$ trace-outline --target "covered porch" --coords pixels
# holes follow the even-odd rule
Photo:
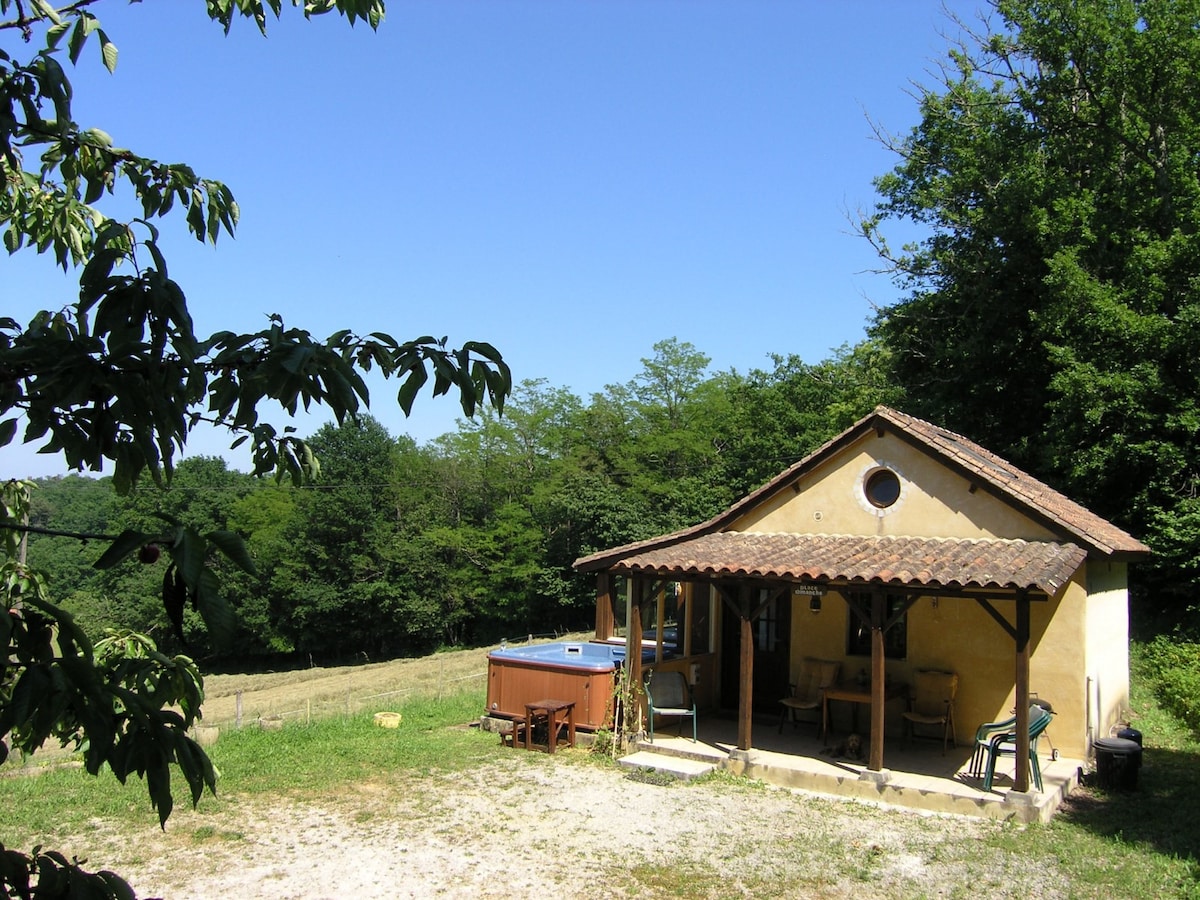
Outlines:
[[[982,779],[969,773],[972,747],[951,747],[943,757],[940,748],[921,741],[902,746],[895,740],[888,748],[889,767],[872,771],[867,760],[842,759],[832,754],[836,741],[825,744],[812,727],[786,725],[781,735],[766,717],[755,717],[754,741],[749,750],[739,750],[737,717],[712,714],[699,717],[697,743],[689,735],[677,738],[669,726],[656,733],[654,744],[644,741],[622,763],[630,768],[674,769],[678,760],[694,762],[689,771],[698,772],[709,766],[781,787],[852,801],[883,804],[931,814],[961,815],[1022,822],[1047,822],[1078,783],[1085,762],[1065,757],[1054,758],[1045,750],[1039,754],[1044,791],[1018,791],[1014,782],[1015,762],[1011,756],[999,762],[991,791],[983,791]],[[686,762],[677,768],[685,773],[689,768]]]
[[[733,749],[723,766],[752,774],[764,764],[755,752],[779,752],[817,760],[816,771],[834,775],[835,783],[845,782],[846,767],[829,772],[819,747],[792,753],[764,732],[757,718],[779,712],[778,693],[758,699],[764,684],[785,684],[802,663],[795,644],[776,634],[768,643],[781,649],[783,672],[759,680],[756,670],[768,657],[762,640],[785,607],[819,610],[823,602],[844,607],[851,633],[862,638],[859,657],[843,646],[840,625],[834,640],[811,628],[816,619],[800,622],[794,632],[802,637],[812,632],[805,656],[834,661],[840,672],[838,689],[855,694],[853,730],[863,739],[863,757],[855,775],[885,791],[897,772],[925,773],[931,766],[921,755],[910,758],[921,766],[910,770],[901,745],[897,706],[911,708],[911,682],[919,670],[932,668],[962,672],[973,681],[989,681],[992,692],[1011,697],[1016,758],[1011,792],[1030,794],[1031,715],[1031,616],[1034,606],[1045,607],[1083,562],[1084,552],[1071,544],[795,536],[723,534],[697,536],[665,548],[637,549],[615,561],[599,576],[597,638],[608,637],[613,603],[607,577],[617,573],[628,579],[628,646],[658,645],[658,660],[647,668],[684,671],[692,684],[713,681],[717,690],[699,704],[720,715],[736,708],[720,741]],[[643,634],[644,607],[663,615],[661,599],[667,584],[686,599],[683,622],[709,604],[703,620],[726,620],[729,640],[717,648],[708,671],[686,652],[677,662],[663,655],[660,633]],[[974,619],[957,618],[959,628],[940,627],[937,653],[918,658],[910,649],[892,659],[885,648],[888,632],[906,626],[921,599],[935,608],[974,610]],[[980,792],[980,780],[963,777],[962,771],[974,750],[974,726],[1006,717],[1005,707],[989,706],[987,716],[963,715],[959,698],[957,745],[944,758],[960,762],[951,768],[935,764],[931,774],[959,785],[947,794]],[[978,662],[964,647],[963,621],[1006,664],[986,678],[977,677]],[[641,654],[626,653],[630,680],[639,685],[644,678]],[[908,571],[901,561],[916,558],[924,565]],[[849,683],[849,669],[861,666],[857,683]],[[947,712],[956,711],[953,696]]]

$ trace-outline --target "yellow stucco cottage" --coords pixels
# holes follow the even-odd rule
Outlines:
[[[737,710],[739,749],[751,748],[753,712],[772,712],[814,659],[835,663],[840,680],[858,685],[869,718],[870,770],[879,771],[905,726],[903,693],[927,669],[957,674],[953,712],[959,744],[971,745],[976,725],[1016,714],[1018,733],[1028,735],[1030,698],[1042,698],[1054,706],[1053,745],[1059,753],[1082,760],[1129,708],[1127,565],[1150,552],[1140,541],[959,434],[882,406],[844,432],[711,520],[685,530],[583,557],[574,566],[598,576],[596,638],[655,650],[626,655],[636,678],[643,666],[685,672],[701,709]],[[1028,743],[1018,741],[1014,789],[1028,792]]]

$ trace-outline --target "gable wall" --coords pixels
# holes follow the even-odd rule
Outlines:
[[[730,530],[786,533],[886,535],[961,538],[1020,538],[1028,540],[1052,540],[1058,537],[1014,508],[981,489],[971,493],[970,482],[925,453],[887,432],[880,438],[872,431],[799,480],[799,493],[787,487],[738,519]],[[901,477],[901,496],[894,505],[884,510],[875,509],[866,499],[862,487],[865,476],[882,465],[892,469]]]

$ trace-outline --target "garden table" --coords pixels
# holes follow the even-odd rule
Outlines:
[[[573,748],[575,744],[575,726],[573,713],[575,702],[550,699],[546,699],[525,704],[526,715],[525,726],[525,745],[527,750],[532,749],[532,736],[534,723],[544,718],[547,724],[548,745],[547,752],[554,753],[557,745],[559,733],[565,724],[567,731],[567,745]]]

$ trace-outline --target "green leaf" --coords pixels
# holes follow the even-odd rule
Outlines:
[[[213,531],[205,535],[206,539],[231,561],[248,574],[256,574],[256,568],[245,541],[237,533],[230,531]]]
[[[118,564],[151,540],[151,536],[142,532],[134,530],[126,530],[120,534],[96,561],[92,567],[101,570],[109,569]]]
[[[77,63],[87,38],[88,33],[85,26],[87,20],[87,16],[81,16],[75,23],[74,27],[71,30],[71,35],[68,46],[68,53],[69,57],[73,63]]]
[[[227,652],[233,645],[237,629],[237,616],[232,606],[219,590],[219,580],[213,571],[205,568],[194,591],[197,609],[204,621],[210,638],[217,652]]]
[[[397,401],[406,416],[411,414],[412,409],[416,396],[429,377],[423,364],[418,363],[412,367],[408,376],[402,383],[397,394]]]
[[[177,567],[173,564],[166,567],[162,581],[162,592],[161,597],[164,611],[175,635],[180,641],[184,641],[183,624],[183,617],[186,604],[187,587]]]
[[[174,542],[170,548],[170,553],[184,580],[191,590],[195,591],[204,570],[207,544],[194,530],[185,527],[178,530]]]
[[[63,22],[56,9],[46,0],[31,0],[32,4],[38,15],[44,17],[57,25],[61,25]]]
[[[102,62],[110,73],[115,71],[117,65],[118,53],[118,49],[109,39],[101,28],[97,33],[100,41]]]

